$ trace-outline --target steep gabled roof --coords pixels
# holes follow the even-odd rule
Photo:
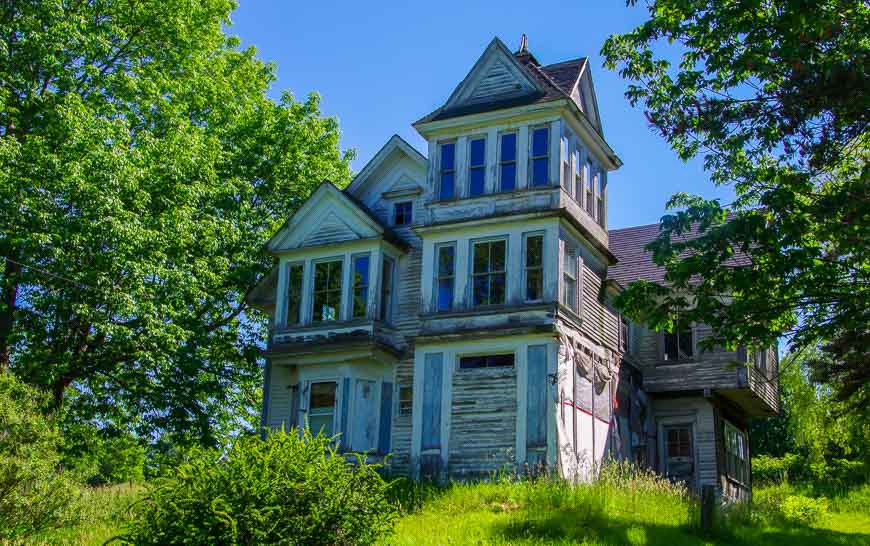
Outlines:
[[[360,193],[360,190],[381,165],[393,154],[399,152],[403,153],[416,162],[425,170],[427,167],[427,160],[425,156],[405,140],[397,134],[394,134],[354,178],[349,186],[343,192],[357,197]]]

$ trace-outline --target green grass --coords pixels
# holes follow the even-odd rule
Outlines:
[[[703,537],[698,528],[698,506],[687,494],[667,482],[647,475],[626,476],[615,473],[594,484],[573,486],[556,480],[522,481],[505,480],[472,484],[454,484],[445,488],[398,482],[395,493],[404,513],[397,523],[394,534],[384,539],[382,545],[427,545],[476,544],[515,545],[543,544],[619,545],[804,546],[870,546],[870,485],[836,491],[825,490],[831,512],[826,519],[809,527],[785,522],[776,516],[774,507],[784,496],[796,494],[814,496],[820,493],[809,486],[780,485],[756,489],[753,511],[737,510],[726,516],[712,536]],[[126,507],[142,495],[143,487],[123,485],[83,490],[85,512],[77,525],[33,538],[28,544],[98,545],[120,532],[126,520]]]

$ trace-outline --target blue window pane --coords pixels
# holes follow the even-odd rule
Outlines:
[[[533,165],[532,186],[544,186],[548,184],[548,160],[544,158],[542,159],[537,159],[533,160]]]
[[[438,283],[438,290],[437,303],[438,311],[448,311],[452,308],[453,294],[454,290],[453,279],[441,279]]]
[[[473,283],[473,306],[489,304],[489,277],[485,275],[475,277]]]
[[[471,141],[470,148],[470,166],[480,166],[484,165],[485,159],[485,139],[477,139]]]
[[[454,173],[443,173],[441,177],[440,192],[440,199],[445,200],[452,199],[454,195]]]
[[[454,246],[445,246],[439,248],[438,259],[438,274],[441,276],[450,276],[454,275],[454,266],[455,262],[454,257]]]
[[[483,195],[484,191],[485,175],[485,170],[482,168],[476,168],[471,170],[469,174],[470,178],[470,185],[469,192],[471,196],[476,196]]]
[[[354,281],[355,285],[369,285],[369,256],[362,256],[354,259]]]
[[[533,133],[533,141],[532,156],[543,156],[548,155],[549,141],[549,130],[546,128],[541,128],[539,129],[535,129]]]
[[[501,136],[501,161],[516,161],[516,133],[508,133]]]
[[[502,191],[513,191],[516,187],[516,164],[513,163],[501,165],[500,187]]]
[[[453,170],[455,167],[455,144],[453,143],[441,144],[441,170]]]

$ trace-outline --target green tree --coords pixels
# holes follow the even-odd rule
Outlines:
[[[263,338],[265,319],[246,308],[243,295],[273,265],[261,246],[323,178],[346,184],[350,155],[340,151],[337,121],[320,115],[317,95],[299,103],[287,92],[277,102],[267,97],[275,70],[223,32],[235,3],[229,0],[115,0],[109,1],[21,0],[0,5],[0,370],[9,369],[29,383],[51,391],[56,406],[80,419],[148,435],[159,430],[210,443],[216,427],[243,425],[257,399],[259,344]]]
[[[870,370],[870,206],[870,137],[867,130],[870,119],[870,6],[861,0],[787,0],[734,2],[719,0],[657,0],[648,2],[649,19],[627,34],[609,37],[602,50],[606,64],[631,82],[625,95],[632,104],[644,107],[650,124],[684,160],[700,156],[714,183],[732,185],[737,198],[729,205],[680,192],[666,206],[680,210],[662,217],[660,235],[650,246],[656,263],[666,268],[666,284],[634,282],[617,301],[630,315],[658,329],[696,321],[711,324],[716,335],[706,344],[769,346],[785,335],[796,352],[828,339],[827,360],[812,365],[818,379],[834,387],[840,399],[850,398],[856,406],[867,405]]]

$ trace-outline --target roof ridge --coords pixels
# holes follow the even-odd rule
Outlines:
[[[655,227],[659,226],[661,222],[655,222],[657,223],[652,223],[625,227],[621,228],[609,229],[608,232],[610,233],[620,231],[624,231],[644,228]]]
[[[548,68],[576,62],[581,62],[588,59],[588,56],[582,56],[577,58],[576,58],[549,64],[547,65],[543,65],[542,68]]]

